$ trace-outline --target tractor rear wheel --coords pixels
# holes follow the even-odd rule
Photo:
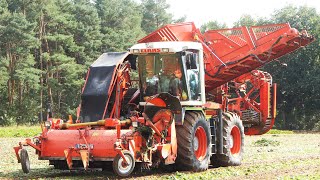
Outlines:
[[[210,157],[210,134],[209,127],[208,123],[201,112],[196,112],[186,111],[184,122],[182,126],[177,126],[176,128],[178,149],[178,153],[176,163],[178,169],[184,170],[203,171],[208,169],[208,165]]]
[[[243,153],[244,141],[244,127],[242,123],[242,122],[237,114],[229,112],[225,112],[227,113],[223,113],[223,133],[222,131],[223,139],[223,154],[215,154],[211,159],[211,163],[215,166],[237,166],[241,164],[242,157]],[[219,128],[217,132],[219,135]],[[220,143],[218,139],[218,144]]]
[[[30,171],[30,163],[27,150],[25,149],[21,149],[20,153],[20,157],[22,169],[24,173],[29,173]]]
[[[134,169],[135,165],[135,160],[133,156],[130,151],[125,150],[124,152],[123,150],[124,157],[126,158],[127,164],[125,164],[122,157],[121,157],[118,153],[114,159],[113,164],[113,169],[115,173],[119,176],[124,177],[126,177],[130,175]]]

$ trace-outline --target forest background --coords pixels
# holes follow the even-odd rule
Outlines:
[[[81,89],[84,83],[84,78],[89,65],[103,53],[113,51],[124,51],[144,36],[162,26],[171,23],[184,22],[186,17],[174,19],[173,14],[169,13],[169,6],[166,0],[143,0],[139,1],[131,0],[0,0],[0,126],[37,124],[41,118],[45,116],[47,107],[51,106],[55,116],[66,119],[68,114],[75,115],[76,109],[79,104]],[[320,15],[314,7],[288,5],[274,11],[270,17],[253,17],[247,14],[241,16],[232,26],[246,26],[283,23],[289,22],[291,26],[299,30],[306,30],[315,37],[316,41],[307,47],[295,52],[267,65],[262,69],[271,73],[274,82],[278,83],[278,115],[275,126],[279,129],[302,130],[320,130],[320,43],[319,39],[320,33]],[[227,28],[226,23],[221,19],[210,19],[200,27],[201,31],[212,29]]]

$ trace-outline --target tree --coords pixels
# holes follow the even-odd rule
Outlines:
[[[3,94],[3,88],[4,90],[6,87],[6,85],[9,78],[9,74],[8,74],[6,66],[8,66],[7,62],[5,58],[6,57],[1,56],[0,63],[0,92],[2,92],[1,94]],[[7,2],[4,0],[0,0],[0,18],[3,19],[3,17],[6,17],[8,13],[7,8]],[[0,25],[0,29],[1,29],[0,33],[0,37],[2,34],[1,32],[3,31],[4,28],[4,26],[2,25]],[[3,102],[2,100],[1,102]]]
[[[67,113],[75,109],[76,105],[79,104],[79,100],[80,90],[83,83],[83,75],[86,69],[84,65],[83,65],[88,58],[85,53],[80,56],[78,54],[85,51],[84,43],[91,43],[91,39],[87,36],[86,42],[80,41],[79,39],[75,40],[78,34],[77,33],[81,34],[82,29],[79,29],[76,34],[74,30],[81,26],[79,19],[71,12],[74,10],[79,10],[77,5],[75,5],[70,1],[58,0],[60,1],[48,1],[43,8],[40,16],[39,27],[41,45],[39,50],[41,55],[40,56],[45,74],[43,85],[47,90],[43,92],[45,97],[44,102],[51,107],[53,112],[58,116],[66,117]],[[83,13],[85,19],[87,14]],[[76,58],[78,58],[78,64]]]
[[[236,27],[245,26],[253,26],[257,24],[257,22],[252,16],[248,14],[243,14],[245,15],[242,15],[238,21],[234,23],[235,28]]]
[[[74,16],[74,20],[76,24],[75,28],[71,30],[72,35],[73,33],[75,43],[79,47],[75,53],[71,54],[76,60],[78,64],[88,65],[92,63],[100,54],[102,43],[102,35],[100,31],[100,24],[101,22],[97,10],[91,2],[90,0],[73,0],[73,5],[69,8],[67,8],[63,11],[66,12],[70,11],[70,13]]]
[[[167,12],[167,11],[170,6],[166,2],[166,0],[142,0],[141,4],[143,17],[142,22],[142,29],[148,34],[154,31],[160,27],[173,22],[173,15]],[[184,19],[179,19],[182,20]]]
[[[246,26],[248,27],[252,26],[263,25],[273,23],[270,20],[262,17],[256,17],[258,18],[252,17],[252,16],[248,14],[245,14],[241,16],[239,20],[234,23],[234,27]]]
[[[279,63],[271,63],[263,69],[267,71],[271,72],[274,78],[274,81],[278,82],[278,99],[279,115],[277,119],[278,125],[276,126],[288,129],[312,129],[319,120],[320,110],[317,108],[320,107],[320,80],[319,76],[320,72],[319,53],[320,55],[319,40],[320,32],[319,34],[320,15],[316,13],[316,9],[304,6],[299,7],[291,6],[287,6],[276,11],[272,16],[271,20],[275,23],[284,23],[289,22],[291,26],[300,30],[306,29],[310,34],[314,35],[317,40],[306,48],[281,58],[282,61],[288,64],[288,67],[284,68],[279,67]]]
[[[173,23],[181,23],[185,22],[187,17],[186,16],[185,14],[184,16],[177,18],[179,19],[175,19],[174,18]]]
[[[102,51],[106,52],[107,51],[124,51],[136,42],[140,38],[144,36],[141,26],[142,16],[140,12],[139,7],[137,3],[131,0],[124,0],[120,1],[116,0],[98,0],[94,3],[98,11],[99,16],[101,20],[101,33],[103,34],[102,43],[103,44]]]
[[[201,32],[203,33],[208,30],[224,29],[228,27],[227,26],[225,23],[219,23],[218,21],[214,20],[215,21],[210,21],[204,24],[200,27]]]
[[[74,110],[79,103],[79,97],[84,80],[83,79],[87,66],[101,54],[101,43],[102,36],[100,30],[100,19],[98,16],[97,10],[92,2],[88,0],[70,0],[72,1],[60,0],[56,1],[50,0],[14,0],[10,1],[0,0],[1,7],[0,12],[1,19],[0,34],[5,36],[0,37],[2,46],[0,49],[1,57],[0,67],[1,71],[0,89],[1,93],[0,98],[2,102],[8,101],[6,106],[0,108],[0,118],[5,119],[14,119],[19,124],[23,119],[24,123],[33,121],[38,116],[38,112],[45,112],[45,107],[50,104],[57,116],[63,117]],[[11,43],[14,47],[7,48],[7,43]],[[31,38],[37,43],[31,43]],[[23,36],[17,33],[23,33]],[[9,115],[14,118],[8,118]]]
[[[4,78],[0,81],[0,85],[3,85],[5,81],[7,86],[4,88],[0,86],[0,90],[2,95],[2,101],[5,106],[1,108],[0,114],[1,124],[8,124],[13,123],[6,120],[12,117],[17,117],[17,123],[22,123],[23,120],[28,120],[32,121],[33,117],[26,114],[26,111],[33,111],[37,110],[37,105],[33,103],[30,103],[30,99],[36,94],[39,87],[38,83],[40,71],[35,68],[35,60],[30,51],[37,46],[38,42],[34,35],[33,29],[35,25],[27,20],[25,14],[17,12],[10,13],[7,9],[3,8],[1,11],[0,20],[1,27],[0,28],[0,60],[1,58],[0,69],[4,71],[0,73]],[[2,1],[2,7],[6,7],[6,3]]]

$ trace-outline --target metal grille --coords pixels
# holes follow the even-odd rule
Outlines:
[[[251,27],[252,31],[253,32],[256,39],[256,40],[261,39],[261,38],[266,36],[278,30],[287,26],[287,24],[278,24],[280,25],[275,25],[259,26]]]
[[[175,36],[171,31],[169,28],[166,27],[162,29],[158,32],[158,34],[161,38],[162,42],[163,40],[168,41],[178,41],[178,40]]]
[[[253,110],[249,109],[248,110],[242,111],[242,115],[241,119],[246,123],[248,123],[252,124],[257,125],[259,124],[261,120],[260,119],[260,113],[257,112]]]
[[[247,44],[246,39],[245,41],[245,37],[241,29],[239,28],[232,28],[234,29],[230,29],[218,30],[217,32],[225,36],[229,39],[233,41],[235,43],[242,47],[243,46]]]

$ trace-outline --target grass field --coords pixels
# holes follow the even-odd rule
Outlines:
[[[41,132],[41,128],[39,124],[38,126],[16,126],[4,127],[0,127],[0,138],[20,137],[31,137],[35,136]]]
[[[245,141],[245,153],[242,165],[235,167],[228,167],[212,168],[203,172],[166,172],[159,170],[154,170],[149,172],[137,173],[130,177],[132,179],[218,179],[320,179],[320,134],[297,134],[290,131],[286,132],[280,131],[272,131],[271,133],[260,136],[246,136]],[[10,138],[11,134],[1,132],[8,135],[0,137],[0,156],[3,158],[0,162],[0,178],[45,179],[112,179],[116,179],[112,172],[90,171],[64,171],[56,170],[49,166],[47,161],[38,161],[33,149],[28,148],[31,164],[31,173],[27,174],[23,174],[20,164],[17,163],[12,147],[17,145],[17,143],[25,138]],[[0,128],[0,131],[5,131],[9,129]],[[22,129],[16,128],[17,131]]]

